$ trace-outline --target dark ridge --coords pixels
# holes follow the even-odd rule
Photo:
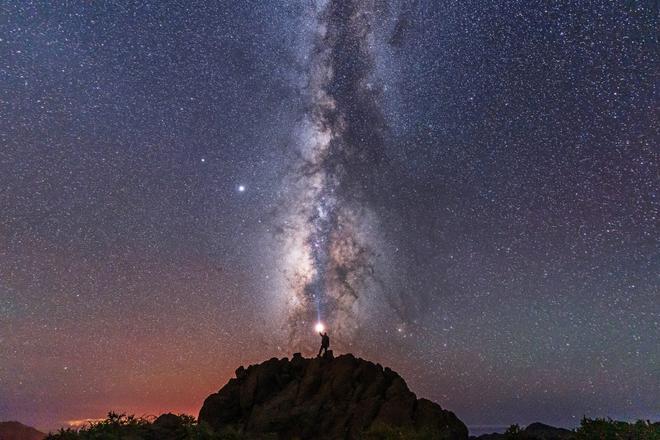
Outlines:
[[[45,438],[46,434],[36,429],[16,421],[8,421],[4,422],[0,422],[0,440],[42,440]]]

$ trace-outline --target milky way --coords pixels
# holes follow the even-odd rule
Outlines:
[[[573,427],[583,415],[634,419],[658,417],[660,316],[658,268],[660,264],[660,163],[657,113],[657,1],[342,0],[84,1],[11,0],[0,2],[0,420],[19,420],[48,430],[71,420],[102,417],[110,410],[138,414],[197,413],[204,398],[224,385],[238,367],[276,356],[315,355],[320,341],[313,322],[325,321],[335,353],[349,352],[397,370],[417,395],[436,401],[470,425],[542,422]]]
[[[367,306],[368,291],[377,287],[377,268],[375,264],[377,248],[377,219],[365,200],[365,191],[371,188],[369,180],[378,172],[378,162],[382,155],[385,127],[382,115],[376,103],[376,90],[369,81],[374,62],[372,22],[375,14],[373,2],[320,2],[312,12],[315,22],[308,80],[304,93],[309,105],[297,134],[298,158],[286,182],[287,212],[284,217],[284,233],[286,237],[288,258],[283,259],[290,286],[287,313],[293,345],[300,344],[299,332],[309,332],[311,321],[320,320],[329,323],[332,332],[347,343],[359,325],[360,312]]]

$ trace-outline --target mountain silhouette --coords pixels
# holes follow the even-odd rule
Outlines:
[[[42,440],[45,438],[46,434],[35,429],[29,426],[24,425],[16,421],[9,421],[5,422],[0,422],[0,440]]]
[[[408,388],[404,380],[392,370],[348,354],[334,358],[331,350],[322,358],[306,359],[296,352],[291,360],[274,358],[257,365],[237,368],[236,375],[224,387],[206,399],[199,414],[199,422],[208,424],[217,432],[227,429],[240,432],[248,438],[311,439],[339,439],[382,438],[383,434],[392,434],[402,438],[434,438],[452,440],[465,440],[469,437],[466,425],[451,412],[426,399],[419,399]]]
[[[567,429],[554,427],[543,423],[535,422],[523,429],[519,429],[518,425],[513,425],[508,429],[507,433],[498,433],[486,434],[479,436],[471,436],[469,440],[558,440],[572,440],[576,439],[576,432]],[[600,438],[593,436],[594,440]],[[592,438],[590,437],[582,437],[585,438]]]

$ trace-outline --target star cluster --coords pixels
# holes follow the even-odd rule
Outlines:
[[[331,1],[54,2],[25,0],[0,4],[0,420],[15,419],[46,429],[116,410],[148,415],[171,410],[196,414],[204,397],[222,386],[237,366],[304,350],[319,342],[312,326],[322,316],[335,348],[388,365],[400,372],[414,391],[451,409],[470,426],[541,422],[572,426],[584,415],[629,418],[658,418],[660,305],[660,163],[655,78],[657,70],[657,5],[649,1]]]

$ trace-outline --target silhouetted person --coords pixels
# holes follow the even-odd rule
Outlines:
[[[319,332],[319,334],[321,337],[321,347],[317,356],[318,357],[320,357],[322,352],[323,352],[325,356],[329,347],[330,341],[328,334]]]

